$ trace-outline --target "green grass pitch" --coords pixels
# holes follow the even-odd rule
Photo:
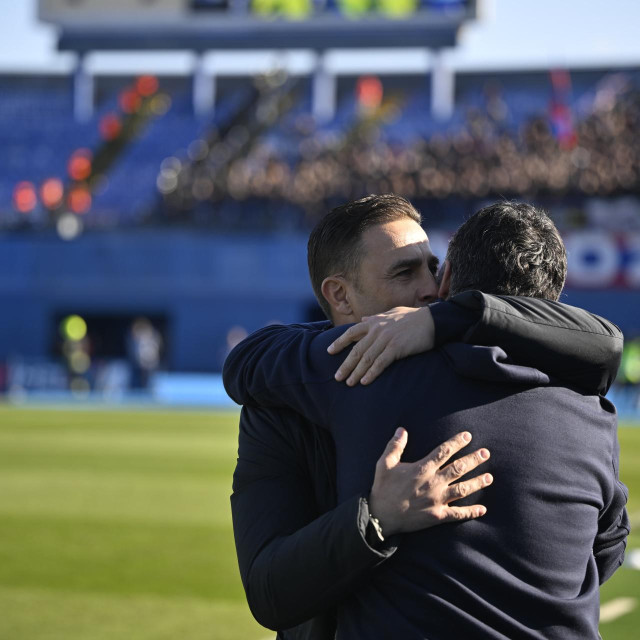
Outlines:
[[[231,528],[229,496],[236,451],[237,413],[181,411],[99,411],[0,408],[0,640],[172,640],[183,637],[192,640],[265,640],[275,635],[254,622],[248,610],[238,575]],[[629,511],[636,526],[640,525],[640,429],[621,426],[622,478],[630,489]],[[640,571],[622,568],[602,590],[602,602],[623,597],[640,597]],[[636,639],[640,621],[640,601],[636,610],[600,627],[604,640]],[[633,534],[628,548],[640,547],[640,536]]]

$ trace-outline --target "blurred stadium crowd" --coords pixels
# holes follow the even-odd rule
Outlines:
[[[308,229],[331,206],[366,193],[394,191],[412,199],[427,215],[430,226],[453,229],[475,203],[502,197],[546,201],[561,227],[600,226],[617,232],[640,229],[639,172],[640,91],[637,71],[609,73],[556,71],[549,73],[482,75],[460,78],[454,114],[443,123],[430,116],[428,89],[423,78],[345,78],[340,87],[337,113],[331,121],[317,124],[310,114],[310,81],[278,72],[256,79],[235,79],[222,86],[214,116],[204,121],[192,113],[186,80],[146,76],[127,82],[113,78],[98,79],[96,115],[86,124],[73,121],[69,78],[0,79],[0,129],[8,151],[0,161],[0,225],[5,228],[50,227],[57,223],[60,233],[73,235],[74,228],[160,224],[203,225],[223,229]],[[633,196],[613,214],[599,214],[588,202],[594,198],[611,198]]]
[[[166,200],[172,206],[190,208],[194,203],[189,191],[205,194],[217,202],[266,200],[268,211],[281,210],[283,202],[306,213],[310,224],[333,205],[371,192],[399,192],[414,201],[460,199],[599,196],[604,197],[637,193],[640,184],[638,127],[640,115],[640,94],[626,77],[611,77],[595,92],[591,108],[575,115],[565,101],[554,100],[548,110],[518,121],[495,83],[486,88],[486,105],[465,107],[463,119],[452,130],[421,136],[420,120],[428,117],[402,108],[407,97],[396,94],[384,99],[382,85],[378,78],[363,78],[357,83],[356,119],[341,130],[318,131],[309,117],[298,116],[286,144],[259,142],[239,157],[230,157],[224,172],[217,165],[220,157],[229,156],[234,139],[217,141],[208,148],[202,145],[201,152],[209,151],[202,162],[186,166],[178,175],[177,193]],[[621,230],[640,229],[640,216],[607,220],[611,228]],[[400,137],[413,123],[416,135]],[[277,213],[269,217],[277,226]]]

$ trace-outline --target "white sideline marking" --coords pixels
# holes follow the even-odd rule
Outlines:
[[[612,600],[602,605],[600,609],[600,622],[604,623],[612,621],[630,612],[636,608],[637,604],[637,598],[621,597]]]

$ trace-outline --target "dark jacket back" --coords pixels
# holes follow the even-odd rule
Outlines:
[[[625,491],[617,479],[618,457],[615,410],[609,401],[554,384],[538,370],[507,364],[505,354],[499,349],[458,344],[395,364],[372,386],[332,392],[329,425],[337,446],[339,500],[371,486],[375,462],[381,449],[398,425],[408,429],[409,441],[403,460],[411,462],[458,432],[468,430],[473,433],[473,447],[488,447],[492,456],[482,469],[495,475],[495,484],[466,502],[487,505],[487,515],[477,520],[442,526],[406,535],[397,552],[339,612],[339,638],[572,638],[598,638],[599,584],[621,564],[626,534]]]

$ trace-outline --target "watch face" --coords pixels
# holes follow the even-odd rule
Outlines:
[[[384,542],[384,539],[379,521],[375,518],[370,516],[367,528],[367,539],[370,544]]]

